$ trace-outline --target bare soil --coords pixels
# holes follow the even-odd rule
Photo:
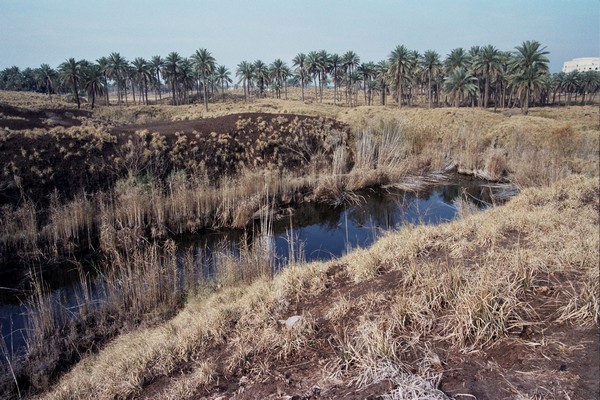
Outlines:
[[[76,109],[54,109],[50,108],[42,110],[31,110],[0,103],[0,128],[15,130],[22,130],[40,128],[46,128],[56,126],[61,126],[68,127],[81,125],[81,121],[79,118],[84,117],[89,118],[92,116],[92,112],[86,110]]]
[[[551,276],[548,285],[539,288],[526,299],[537,314],[535,321],[484,349],[466,353],[433,336],[424,339],[432,344],[432,351],[440,356],[440,363],[436,372],[443,373],[440,388],[451,399],[512,399],[516,398],[541,399],[600,399],[599,327],[579,327],[551,322],[558,308],[560,293],[555,289],[574,276]],[[326,376],[326,365],[337,356],[330,340],[344,328],[351,330],[365,310],[351,309],[339,323],[324,317],[329,306],[342,296],[357,300],[374,293],[381,296],[380,306],[374,306],[367,312],[378,314],[385,313],[401,279],[399,271],[386,272],[369,281],[357,283],[350,281],[343,267],[333,265],[328,272],[328,290],[313,297],[303,298],[288,307],[288,315],[310,315],[316,322],[316,333],[310,343],[287,359],[278,359],[272,355],[252,356],[233,374],[226,374],[224,364],[217,365],[218,377],[216,382],[198,390],[192,398],[205,399],[380,399],[394,388],[393,383],[385,379],[374,384],[358,388],[341,379],[337,383]],[[137,398],[148,400],[165,395],[172,380],[193,370],[199,360],[191,360],[179,366],[170,377],[161,377],[147,384]],[[216,346],[202,355],[224,362],[229,354],[220,346]],[[405,356],[409,366],[413,361],[410,354]],[[446,255],[438,254],[432,257],[443,259]],[[261,369],[260,365],[268,365],[268,370]]]

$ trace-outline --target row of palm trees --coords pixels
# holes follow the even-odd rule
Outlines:
[[[202,86],[203,92],[203,100],[207,111],[208,109],[208,94],[209,78],[211,85],[220,84],[222,89],[224,85],[232,83],[228,69],[223,66],[217,66],[215,59],[207,49],[198,49],[190,58],[181,57],[177,52],[171,52],[164,58],[160,56],[155,56],[148,60],[138,57],[130,63],[118,53],[114,52],[107,57],[103,57],[97,60],[97,66],[103,77],[103,92],[106,96],[106,103],[109,104],[108,92],[109,80],[113,83],[116,89],[118,104],[122,104],[123,100],[127,103],[128,88],[130,88],[135,103],[136,86],[138,93],[138,103],[149,104],[148,93],[149,89],[154,89],[155,101],[157,96],[162,99],[162,91],[163,81],[171,88],[172,101],[175,105],[189,102],[189,94],[195,87],[198,96]],[[65,63],[58,67],[60,72]],[[73,85],[73,90],[77,89]]]
[[[301,99],[305,101],[305,89],[312,83],[314,87],[314,100],[323,102],[324,89],[333,87],[333,101],[353,106],[357,104],[359,93],[363,92],[364,104],[372,104],[378,94],[382,105],[387,104],[387,96],[391,95],[399,107],[409,106],[421,99],[429,108],[443,105],[493,107],[520,107],[526,115],[530,104],[545,104],[565,96],[567,104],[581,95],[581,104],[592,102],[600,87],[600,74],[596,71],[549,74],[547,51],[538,41],[525,41],[512,52],[501,51],[491,45],[471,47],[468,51],[462,48],[453,49],[444,60],[435,50],[428,50],[422,54],[403,45],[395,47],[386,59],[378,62],[360,62],[360,57],[352,50],[341,55],[331,54],[324,50],[298,54],[292,59],[292,68],[279,58],[268,65],[259,60],[253,62],[243,61],[238,64],[235,73],[246,100],[252,95],[263,97],[268,90],[274,97],[281,98],[282,89],[287,99],[289,86],[301,87]],[[105,103],[109,105],[108,88],[112,85],[116,91],[118,104],[128,103],[128,93],[132,94],[133,102],[148,104],[148,91],[153,89],[155,98],[162,98],[162,88],[168,87],[173,105],[191,102],[195,88],[197,99],[202,98],[207,111],[209,98],[219,89],[222,95],[232,82],[230,71],[225,66],[219,65],[209,51],[201,48],[188,58],[173,52],[164,57],[155,56],[148,60],[137,58],[130,62],[116,52],[92,62],[69,58],[54,71],[46,64],[33,71],[33,80],[39,90],[43,89],[49,94],[60,88],[71,90],[79,106],[79,93],[85,92],[93,107],[97,96],[104,96]],[[11,77],[18,75],[16,66],[0,72],[0,89],[10,88]]]

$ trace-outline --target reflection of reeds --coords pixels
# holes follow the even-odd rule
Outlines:
[[[594,179],[572,178],[549,189],[526,191],[505,206],[439,226],[408,226],[395,233],[387,234],[369,249],[360,249],[340,259],[325,263],[308,263],[299,268],[289,268],[273,278],[257,279],[249,285],[224,286],[189,302],[177,316],[162,325],[129,333],[70,371],[49,396],[79,398],[99,393],[104,398],[131,397],[139,393],[140,383],[164,379],[166,393],[190,397],[224,374],[238,377],[243,374],[258,383],[272,367],[303,362],[308,354],[327,368],[328,376],[309,377],[331,387],[342,383],[360,387],[385,379],[399,385],[395,393],[405,390],[404,383],[414,384],[415,397],[444,396],[436,390],[445,367],[438,355],[453,352],[462,356],[492,346],[497,351],[518,341],[528,348],[532,341],[519,336],[526,326],[555,327],[558,320],[575,324],[597,324],[598,297],[589,295],[597,292],[598,226],[597,219],[598,187]],[[298,330],[283,331],[276,321],[287,318],[302,306],[302,322]],[[557,331],[562,335],[570,329],[566,323]],[[546,351],[548,343],[535,343]],[[535,387],[537,374],[528,381]],[[573,288],[588,287],[580,293]],[[190,371],[180,372],[184,364]],[[316,352],[307,352],[321,344]],[[273,364],[287,359],[286,364]],[[557,374],[548,372],[553,380]]]
[[[3,207],[0,213],[0,252],[4,256],[15,252],[23,259],[69,254],[84,246],[99,243],[102,250],[139,237],[164,238],[170,235],[196,231],[206,227],[246,227],[264,200],[263,186],[267,186],[270,198],[285,204],[304,198],[338,204],[354,200],[352,194],[360,188],[396,184],[406,176],[426,174],[454,166],[460,171],[495,180],[510,180],[522,187],[542,184],[547,185],[569,174],[585,171],[597,145],[597,137],[567,125],[551,125],[546,121],[485,115],[500,125],[494,129],[476,112],[459,114],[466,120],[458,126],[453,113],[431,111],[432,121],[427,120],[419,113],[411,113],[401,120],[382,117],[359,129],[350,142],[336,130],[327,137],[325,128],[316,122],[320,146],[296,148],[288,142],[289,151],[302,160],[303,168],[293,171],[240,167],[235,176],[223,177],[218,181],[210,183],[205,170],[192,173],[184,169],[172,173],[163,179],[134,176],[129,176],[104,193],[81,194],[69,201],[59,201],[58,193],[52,194],[48,210],[37,209],[33,202],[27,201],[17,208]],[[141,130],[137,135],[150,141],[155,136]],[[287,143],[290,137],[282,136],[280,140]]]
[[[205,280],[202,270],[203,266],[198,264],[197,255],[189,251],[179,255],[173,240],[167,240],[164,245],[145,243],[130,243],[111,249],[100,268],[101,274],[95,278],[88,276],[78,266],[80,281],[75,293],[76,305],[69,304],[59,295],[51,294],[38,277],[33,278],[33,295],[28,305],[27,355],[19,370],[30,379],[33,391],[46,389],[56,374],[68,364],[78,361],[82,354],[123,330],[128,330],[146,321],[150,322],[164,319],[181,306],[186,294],[197,295],[201,287],[209,285],[234,286],[242,282],[249,284],[256,280],[272,276],[277,266],[272,227],[273,215],[273,205],[266,202],[259,212],[260,229],[252,241],[242,238],[236,250],[225,245],[213,253],[215,269],[213,277]],[[288,262],[301,258],[300,251]],[[296,248],[292,241],[291,248]]]

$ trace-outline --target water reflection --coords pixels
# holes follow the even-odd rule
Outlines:
[[[354,204],[335,207],[321,204],[307,203],[301,204],[293,210],[284,210],[275,216],[269,234],[270,245],[276,260],[276,267],[286,264],[291,257],[289,251],[301,251],[307,261],[325,260],[341,256],[353,248],[370,246],[384,232],[397,229],[406,224],[437,224],[449,221],[455,218],[457,213],[456,201],[462,199],[481,209],[492,203],[490,187],[482,186],[482,182],[463,178],[450,184],[440,185],[417,191],[406,191],[395,189],[380,191],[369,191],[358,194]],[[180,237],[178,241],[179,248],[184,252],[191,248],[203,255],[203,268],[209,277],[215,270],[214,263],[214,253],[226,250],[235,253],[237,245],[243,239],[247,245],[252,245],[252,238],[260,236],[261,228],[257,222],[249,232],[235,231],[205,233]],[[294,243],[296,247],[290,247],[290,240]]]
[[[309,203],[302,204],[293,209],[281,210],[274,216],[268,235],[263,234],[258,220],[249,230],[203,231],[198,234],[183,236],[176,238],[182,271],[178,274],[179,280],[185,276],[196,282],[201,278],[208,279],[216,275],[224,254],[234,257],[249,247],[256,246],[259,240],[272,256],[272,269],[276,270],[287,264],[290,259],[302,258],[307,261],[324,260],[342,256],[352,249],[369,246],[386,231],[397,229],[406,224],[436,224],[452,220],[457,214],[456,201],[461,198],[482,209],[493,203],[491,190],[480,182],[468,179],[459,179],[450,183],[412,192],[393,189],[382,191],[367,191],[359,194],[355,203],[338,207]],[[25,311],[23,304],[15,304],[16,296],[3,296],[0,300],[0,323],[4,340],[19,347],[24,345]],[[53,297],[62,298],[58,303],[69,306],[78,304],[79,271],[72,266],[68,268],[46,269],[43,278],[48,286],[54,288]],[[91,290],[94,301],[101,301],[104,292],[100,285]],[[92,267],[84,273],[94,276],[99,272]],[[3,288],[4,293],[15,288]],[[194,265],[191,270],[183,265]],[[182,279],[179,286],[186,284]]]

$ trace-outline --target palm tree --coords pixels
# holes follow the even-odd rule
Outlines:
[[[427,50],[424,54],[421,62],[423,70],[426,73],[428,82],[428,108],[432,108],[432,85],[431,85],[433,77],[439,73],[441,69],[442,65],[440,59],[440,55],[436,51],[432,50]]]
[[[455,107],[459,107],[461,100],[469,96],[475,95],[477,91],[477,79],[465,68],[460,67],[453,70],[450,74],[444,81],[444,89],[453,101]]]
[[[96,97],[97,95],[102,96],[105,91],[105,79],[103,70],[101,66],[97,64],[88,64],[83,71],[83,83],[89,100],[91,97],[91,108],[94,109]]]
[[[567,106],[571,105],[572,94],[577,92],[580,86],[581,76],[579,72],[575,70],[564,75],[564,78],[562,82],[561,88],[566,92],[567,100]]]
[[[68,86],[72,86],[75,97],[77,104],[79,110],[80,108],[80,104],[79,91],[78,84],[81,79],[82,75],[81,66],[81,62],[77,61],[73,58],[69,58],[59,66],[59,72],[61,79],[62,83]]]
[[[362,63],[358,66],[357,71],[362,76],[363,86],[363,91],[365,103],[366,104],[370,105],[371,101],[371,97],[367,98],[367,89],[372,79],[375,75],[375,64],[372,62],[368,62],[366,63]]]
[[[103,77],[103,85],[105,89],[104,91],[105,99],[105,103],[107,106],[110,105],[109,100],[109,92],[108,87],[109,89],[108,82],[109,77],[107,71],[109,67],[109,59],[106,57],[102,57],[98,59],[97,58],[96,62],[100,69],[102,73]]]
[[[323,90],[327,82],[327,74],[330,72],[331,66],[330,56],[326,50],[322,50],[317,53],[317,69],[319,73],[319,81],[320,101],[323,102]]]
[[[153,72],[153,78],[155,94],[155,101],[156,103],[157,91],[159,99],[161,99],[161,71],[164,67],[164,61],[161,56],[153,56],[150,61],[149,64]]]
[[[468,57],[463,48],[454,48],[447,57],[444,64],[446,70],[446,74],[450,74],[454,69],[459,68],[466,68],[468,64]]]
[[[205,110],[208,111],[207,88],[207,84],[206,80],[213,72],[215,68],[216,64],[216,60],[207,49],[201,48],[194,53],[191,57],[193,63],[199,75],[202,79],[203,91],[203,98],[205,106]]]
[[[316,51],[310,51],[307,56],[306,65],[308,72],[312,75],[314,83],[315,93],[315,102],[318,97],[318,91],[317,86],[320,75],[319,62],[319,53]],[[320,87],[320,82],[319,85]]]
[[[289,76],[289,71],[285,63],[280,59],[275,59],[269,68],[270,70],[270,76],[273,82],[277,84],[276,94],[277,98],[281,98],[280,93],[280,89],[286,81],[288,74]]]
[[[259,97],[263,97],[264,90],[265,86],[269,84],[269,70],[266,64],[261,60],[256,60],[253,65],[253,76],[259,88]]]
[[[524,70],[531,66],[535,67],[543,72],[548,72],[549,68],[548,66],[549,60],[546,56],[550,52],[545,51],[545,47],[541,47],[540,43],[536,41],[524,41],[521,46],[516,46],[515,59],[516,67],[520,69]]]
[[[378,82],[379,89],[381,90],[381,105],[386,105],[386,94],[388,85],[387,84],[389,80],[389,63],[385,60],[381,60],[376,66],[376,75]]]
[[[179,83],[179,96],[182,103],[189,103],[188,92],[193,91],[196,80],[196,77],[193,64],[191,60],[186,58],[183,58],[180,63],[178,72],[177,79]]]
[[[244,92],[244,101],[247,101],[247,97],[250,91],[250,87],[254,73],[253,72],[253,64],[246,61],[241,61],[237,67],[236,74],[239,78],[239,82],[243,84]]]
[[[106,69],[107,76],[111,78],[116,84],[118,96],[118,104],[120,105],[122,101],[121,87],[124,82],[128,63],[119,53],[114,52],[109,55],[108,59],[108,63]]]
[[[148,102],[147,94],[148,88],[148,82],[152,79],[153,73],[152,68],[146,60],[140,57],[136,57],[132,62],[132,77],[139,84],[140,104],[143,100],[147,106]]]
[[[524,115],[528,114],[529,105],[531,96],[540,93],[545,85],[546,79],[545,80],[547,74],[542,70],[533,65],[531,65],[522,72],[520,72],[511,76],[510,81],[511,85],[515,88],[517,95],[520,101],[522,111]]]
[[[307,67],[307,56],[303,53],[299,53],[292,59],[293,66],[296,67],[296,72],[299,77],[299,80],[301,85],[302,101],[306,100],[305,99],[304,94],[304,88],[307,81],[308,68]]]
[[[56,77],[56,72],[47,64],[41,64],[40,68],[37,71],[38,79],[41,84],[45,87],[50,101],[52,101],[51,92],[53,88],[53,82]]]
[[[485,82],[483,102],[483,107],[486,108],[488,107],[490,84],[496,77],[502,73],[501,56],[499,51],[493,45],[489,45],[480,49],[480,51],[472,58],[472,70],[481,75]]]
[[[176,91],[178,78],[181,68],[181,64],[183,60],[180,55],[176,52],[171,52],[166,58],[164,64],[162,72],[163,77],[168,80],[171,85],[172,91],[172,99],[173,105],[177,105],[176,95]]]
[[[398,98],[398,106],[402,107],[403,90],[404,80],[413,66],[413,59],[410,51],[403,45],[399,45],[393,50],[388,58],[391,72],[391,74],[394,78],[394,82],[396,85],[396,91]]]
[[[224,89],[224,84],[225,86],[226,84],[228,88],[229,83],[233,83],[232,82],[230,75],[230,71],[225,67],[226,66],[220,65],[216,68],[215,72],[215,76],[217,84],[220,84],[221,88],[222,97],[222,101],[224,101],[225,96],[223,95],[225,94]]]
[[[516,51],[514,56],[513,75],[512,81],[516,84],[517,90],[524,95],[520,97],[524,98],[529,103],[534,92],[538,90],[541,83],[549,70],[548,64],[550,60],[545,56],[550,53],[536,41],[524,41],[521,46],[515,46]],[[523,114],[527,114],[529,105],[522,105]],[[521,75],[521,78],[516,76]],[[522,93],[524,91],[527,93]]]
[[[590,95],[588,99],[590,105],[593,97],[598,90],[600,83],[600,72],[596,71],[589,70],[582,73],[580,77],[580,86],[582,94],[581,105],[585,105],[585,100],[586,94]]]
[[[354,73],[355,69],[360,63],[360,58],[357,54],[352,51],[347,51],[342,57],[342,65],[346,73],[347,81],[346,97],[348,102],[351,107],[352,105],[352,74]]]
[[[330,55],[330,65],[332,78],[334,86],[334,105],[337,101],[337,96],[338,70],[339,66],[340,68],[341,62],[341,57],[337,54],[335,53]]]
[[[507,93],[509,86],[509,75],[513,67],[514,61],[514,57],[511,52],[501,51],[499,56],[500,60],[500,66],[502,73],[498,77],[498,82],[500,86],[500,97],[501,95],[500,101],[502,108],[507,107]]]

